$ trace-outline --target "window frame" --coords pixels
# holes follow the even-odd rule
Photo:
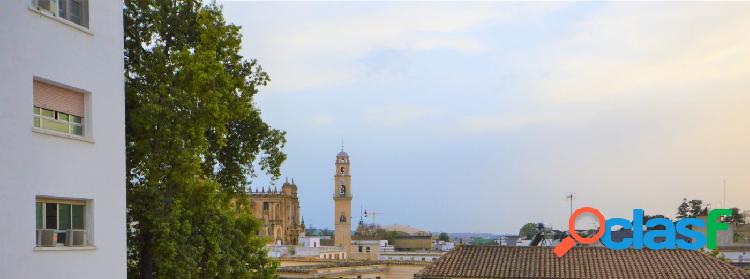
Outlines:
[[[82,135],[80,135],[35,127],[34,123],[32,121],[32,132],[59,137],[81,141],[95,144],[93,127],[94,128],[92,116],[93,112],[92,92],[87,90],[65,84],[49,79],[34,75],[32,81],[32,96],[34,93],[33,83],[36,82],[42,83],[53,86],[60,87],[67,90],[82,94],[83,96],[84,115],[80,116],[82,131]],[[31,117],[35,118],[37,116],[33,111]],[[32,103],[33,108],[37,106]]]
[[[80,25],[66,19],[58,16],[51,11],[37,5],[37,0],[29,0],[27,7],[29,11],[33,12],[65,25],[71,28],[77,29],[77,30],[91,36],[95,35],[91,26],[91,19],[89,11],[93,9],[88,5],[96,1],[87,0],[87,10],[86,8],[87,16],[88,26]]]
[[[34,250],[86,250],[95,249],[92,240],[90,222],[88,221],[91,207],[89,200],[79,199],[51,198],[45,197],[37,197],[35,200],[35,219],[39,217],[37,209],[37,205],[41,203],[41,215],[42,219],[41,224],[35,220],[35,232],[38,233],[38,230],[54,230],[57,237],[57,241],[54,246],[49,247],[39,245],[41,244],[35,241]],[[87,237],[87,243],[83,246],[65,246],[65,240],[60,241],[59,235],[64,233],[67,240],[69,230],[84,230]],[[70,229],[60,230],[60,205],[69,205],[68,221]],[[56,221],[55,228],[47,228],[47,204],[55,204],[56,207],[55,214]],[[81,215],[82,229],[76,228],[74,214],[74,207],[81,206]],[[40,229],[38,225],[41,225]]]
[[[71,135],[81,137],[86,137],[85,124],[85,117],[66,113],[44,108],[36,106],[34,106],[34,120],[33,124],[35,128],[62,133],[70,134]],[[60,131],[55,129],[43,127],[44,120],[48,120],[61,125],[68,125],[68,131],[66,132]],[[48,116],[44,115],[43,111],[48,111],[52,112],[52,116]],[[69,120],[61,120],[60,117],[61,114],[66,115]],[[74,127],[80,128],[80,134],[74,133]],[[78,121],[80,122],[70,121],[76,117],[80,120]],[[38,122],[39,126],[36,126]]]
[[[87,0],[45,0],[48,4],[48,9],[39,4],[40,0],[30,0],[29,8],[48,16],[59,20],[70,25],[84,29],[88,30],[90,29],[90,9],[89,5],[91,1]],[[74,21],[71,17],[72,6],[74,1],[79,3],[80,7],[79,11],[80,11],[78,22]]]

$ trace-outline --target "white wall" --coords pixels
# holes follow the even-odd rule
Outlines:
[[[0,271],[0,278],[126,278],[125,191],[123,50],[122,2],[110,0],[90,0],[89,9],[91,35],[29,9],[30,0],[4,0],[0,12],[0,157]],[[33,120],[32,80],[36,76],[90,91],[89,127],[84,128],[90,133],[94,143],[58,137],[32,132]],[[37,195],[94,200],[91,217],[95,250],[35,251],[35,199]]]
[[[725,258],[732,262],[742,262],[746,263],[750,262],[750,248],[746,250],[748,251],[740,251],[724,252],[720,252]]]
[[[301,237],[298,242],[304,247],[320,247],[320,238],[318,237]]]

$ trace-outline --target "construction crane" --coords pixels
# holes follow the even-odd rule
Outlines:
[[[371,217],[371,223],[374,224],[375,224],[377,214],[378,215],[387,214],[389,213],[383,212],[379,212],[374,210],[370,210],[368,213],[368,210],[364,210],[364,217],[367,218],[368,216]]]

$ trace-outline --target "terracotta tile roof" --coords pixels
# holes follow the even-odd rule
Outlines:
[[[557,258],[553,253],[551,247],[466,246],[459,246],[415,275],[416,278],[587,278],[729,278],[746,279],[750,277],[745,271],[697,251],[679,250],[613,250],[603,247],[574,247],[563,258]]]

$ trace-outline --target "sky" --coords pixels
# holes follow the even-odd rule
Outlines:
[[[351,159],[353,222],[358,222],[360,208],[381,212],[376,221],[381,224],[406,224],[429,231],[515,233],[526,222],[542,222],[556,228],[566,228],[570,207],[566,195],[574,193],[573,207],[596,206],[607,218],[631,216],[633,208],[643,208],[647,214],[673,215],[683,198],[704,200],[712,205],[750,209],[750,16],[750,3],[569,3],[331,2],[229,2],[221,2],[227,21],[242,26],[244,57],[257,59],[272,79],[255,100],[268,124],[287,132],[287,160],[282,167],[282,177],[293,178],[298,186],[302,213],[308,226],[333,228],[333,162],[342,142]],[[273,183],[261,175],[252,182],[257,186]],[[723,180],[727,182],[725,204],[722,189]]]

